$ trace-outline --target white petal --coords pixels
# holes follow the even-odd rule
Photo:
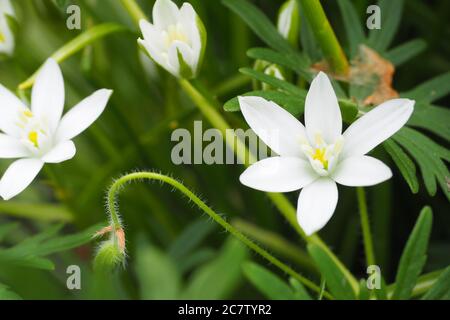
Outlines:
[[[185,29],[187,35],[191,42],[191,45],[198,59],[201,49],[201,43],[200,32],[198,28],[197,21],[197,15],[194,9],[190,3],[186,2],[181,6],[179,16],[180,22]]]
[[[56,133],[57,142],[70,140],[88,128],[103,112],[112,93],[112,90],[102,89],[95,92],[91,95],[83,100],[65,114],[62,119]]]
[[[40,159],[32,158],[27,159],[21,159],[16,161],[11,164],[4,174],[0,181],[0,195],[4,200],[8,200],[20,193],[32,182],[42,168],[44,164]]]
[[[179,14],[179,10],[176,4],[169,0],[157,0],[154,5],[152,14],[153,16],[153,21],[154,25],[160,29],[164,29],[170,25],[176,24],[178,19]]]
[[[345,159],[338,164],[335,170],[332,174],[332,178],[338,183],[342,185],[354,187],[357,186],[371,186],[386,181],[392,177],[392,173],[389,167],[387,166],[381,161],[375,158],[367,156],[353,156]]]
[[[251,188],[267,192],[288,192],[298,190],[314,181],[318,176],[314,171],[309,163],[301,159],[293,157],[271,157],[255,163],[245,170],[245,171],[240,177],[241,183]]]
[[[2,33],[3,37],[3,41],[0,41],[0,53],[3,53],[7,55],[12,55],[14,50],[15,45],[15,41],[13,32],[11,30],[5,17],[2,14],[0,10],[0,33]]]
[[[337,98],[330,81],[325,73],[319,72],[312,82],[307,95],[305,103],[305,125],[308,136],[311,143],[314,143],[317,134],[321,134],[323,138],[328,144],[332,144],[341,136],[342,130],[342,118]]]
[[[10,135],[1,134],[0,132],[0,158],[19,158],[26,157],[30,155],[29,149],[26,148],[17,138],[9,136]]]
[[[247,96],[245,97],[239,97],[239,102],[242,113],[245,119],[251,128],[259,137],[262,141],[278,154],[282,156],[293,156],[306,158],[301,148],[302,143],[307,143],[307,140],[304,126],[293,116],[287,111],[273,102],[265,100],[264,98],[253,96]]]
[[[394,99],[383,103],[372,110],[353,123],[344,133],[344,142],[343,149],[340,156],[344,158],[352,156],[364,155],[381,143],[389,138],[404,126],[413,113],[415,101],[407,99]]]
[[[194,74],[196,70],[196,65],[192,49],[184,42],[178,41],[173,41],[169,49],[168,55],[169,59],[169,64],[171,65],[178,75],[181,71],[181,67],[179,59],[180,54],[183,59],[184,63],[188,65]]]
[[[69,140],[70,141],[65,141],[60,143],[51,149],[42,159],[45,163],[59,163],[68,160],[72,159],[76,153],[76,148],[73,142]]]
[[[326,225],[334,213],[338,199],[338,190],[335,182],[327,177],[323,177],[302,189],[298,201],[297,212],[297,216],[299,224],[306,234],[310,235],[316,232]]]
[[[63,78],[60,67],[54,59],[50,58],[44,64],[38,74],[32,90],[32,104],[31,109],[34,115],[47,122],[53,132],[57,127],[63,111],[65,95]]]
[[[140,29],[146,42],[148,42],[156,49],[161,50],[159,51],[165,50],[163,42],[162,35],[161,31],[156,28],[156,27],[146,20],[142,18],[139,22]]]
[[[20,128],[16,124],[18,117],[20,112],[24,110],[26,107],[17,97],[6,88],[0,85],[0,130],[12,136],[19,136]]]

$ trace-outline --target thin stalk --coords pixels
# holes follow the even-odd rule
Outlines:
[[[349,65],[348,61],[340,44],[328,20],[321,4],[319,0],[300,0],[301,5],[306,17],[327,61],[332,71],[337,74],[344,75],[348,74]]]
[[[366,260],[368,266],[375,265],[375,257],[374,252],[371,232],[369,220],[365,193],[363,187],[358,187],[356,188],[360,214],[361,224]]]
[[[132,18],[134,22],[138,27],[139,25],[139,21],[142,19],[146,19],[146,16],[137,3],[133,0],[120,0],[121,3],[125,9]]]
[[[207,205],[191,191],[180,182],[170,177],[154,172],[137,172],[123,176],[115,181],[108,191],[107,200],[107,205],[111,223],[112,230],[118,230],[123,229],[118,209],[117,196],[121,189],[127,184],[134,181],[149,180],[156,180],[168,184],[178,190],[210,217],[213,220],[255,252],[287,274],[296,279],[312,290],[320,293],[321,288],[311,281],[305,278],[296,272],[291,268],[272,255],[223,219],[223,218]],[[325,292],[326,298],[333,299],[329,293]]]

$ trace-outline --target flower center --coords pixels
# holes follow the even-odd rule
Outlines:
[[[169,26],[166,31],[163,31],[163,37],[164,43],[167,48],[175,41],[179,41],[187,43],[189,42],[189,40],[186,34],[183,29],[182,25],[178,23],[179,24],[171,25]]]
[[[18,116],[18,120],[16,124],[20,129],[20,133],[21,141],[32,153],[36,155],[40,155],[48,151],[51,146],[51,141],[48,128],[45,122],[35,116],[32,111],[27,108],[20,111]]]
[[[307,157],[310,163],[313,168],[319,175],[324,176],[328,175],[334,168],[337,161],[343,145],[343,138],[341,137],[336,140],[333,144],[327,144],[323,139],[321,134],[317,134],[314,143],[307,141],[302,142],[302,149]]]
[[[4,34],[0,31],[0,43],[2,43],[6,42],[6,38]]]

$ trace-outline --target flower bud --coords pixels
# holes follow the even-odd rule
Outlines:
[[[298,4],[296,0],[287,0],[281,7],[278,15],[277,28],[280,34],[290,42],[293,46],[297,46],[299,27],[299,13]]]
[[[148,54],[154,61],[173,75],[179,78],[194,78],[197,74],[203,59],[204,51],[206,47],[206,31],[202,22],[191,5],[185,2],[180,9],[170,0],[157,0],[153,8],[153,24],[143,19],[140,22],[140,28],[143,35],[143,39],[138,39],[139,44]]]
[[[94,271],[100,271],[107,272],[115,269],[119,265],[124,265],[126,256],[125,247],[125,234],[123,229],[119,228],[112,232],[113,228],[109,226],[102,229],[95,234],[94,237],[98,237],[102,236],[106,234],[111,234],[110,239],[101,243],[97,251],[96,256],[94,260]]]
[[[15,19],[15,13],[14,9],[11,4],[10,0],[1,0],[0,3],[0,55],[4,54],[9,56],[13,53],[15,45],[14,33],[12,27],[15,22],[14,17]]]
[[[256,60],[253,68],[257,71],[262,72],[266,74],[281,80],[285,80],[284,72],[281,67],[275,64],[272,64],[266,61],[260,60]],[[254,90],[273,90],[273,88],[269,85],[265,83],[263,83],[257,80],[253,80],[253,86]]]

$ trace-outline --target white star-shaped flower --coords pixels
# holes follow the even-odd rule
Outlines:
[[[392,99],[378,106],[351,124],[346,131],[342,134],[342,117],[336,96],[328,77],[321,71],[311,84],[305,103],[305,126],[287,111],[273,102],[255,96],[239,97],[241,111],[250,127],[278,156],[265,159],[250,166],[240,177],[241,183],[255,189],[268,192],[289,192],[301,189],[297,209],[298,222],[308,236],[324,227],[334,213],[338,199],[338,191],[336,183],[347,186],[371,186],[389,179],[392,175],[391,169],[379,160],[366,155],[371,150],[397,132],[408,120],[413,112],[415,102],[407,99]]]
[[[7,16],[15,17],[15,12],[13,7],[11,4],[10,0],[0,0],[0,52],[9,55],[13,54],[15,44],[14,37],[13,33],[8,23]]]
[[[99,90],[83,100],[62,116],[65,98],[64,84],[62,74],[58,64],[52,59],[48,59],[39,72],[32,90],[31,103],[31,109],[6,88],[0,85],[0,132],[0,158],[13,159],[19,159],[12,163],[6,171],[0,181],[0,195],[3,199],[8,200],[20,193],[31,183],[40,171],[45,163],[59,163],[71,159],[76,153],[75,145],[71,140],[85,130],[102,114],[113,91],[104,89]]]

